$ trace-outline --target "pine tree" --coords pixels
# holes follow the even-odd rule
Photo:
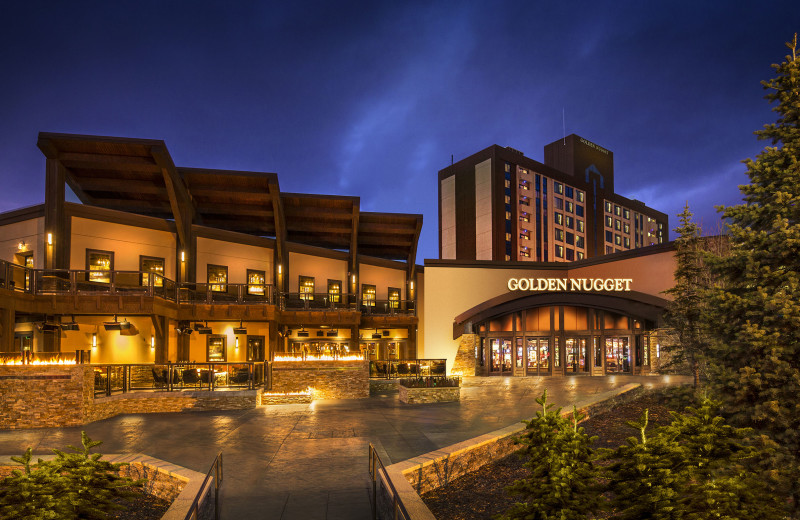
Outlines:
[[[662,346],[668,360],[662,368],[667,369],[688,367],[692,374],[695,388],[699,386],[700,374],[708,349],[706,337],[702,329],[702,320],[703,304],[702,291],[704,287],[702,253],[699,227],[692,220],[692,214],[687,203],[683,211],[679,216],[681,224],[675,230],[679,237],[675,241],[676,269],[674,275],[675,283],[674,287],[665,292],[673,298],[665,314],[665,324],[673,334],[667,334]]]
[[[794,472],[792,496],[795,509],[800,502],[800,417],[800,262],[800,62],[797,55],[797,34],[787,46],[791,52],[781,64],[775,65],[776,77],[762,83],[778,117],[777,121],[756,132],[757,138],[771,142],[755,159],[745,161],[750,183],[740,187],[744,197],[744,204],[720,208],[728,224],[730,250],[728,256],[713,259],[713,270],[718,280],[709,297],[708,327],[714,337],[712,344],[713,364],[710,368],[710,379],[732,421],[768,434],[785,449]]]
[[[770,484],[751,464],[766,455],[762,449],[758,449],[749,429],[731,427],[718,413],[718,403],[705,397],[697,408],[687,407],[683,413],[672,412],[672,423],[647,435],[648,413],[646,409],[639,421],[627,423],[639,431],[639,438],[630,437],[626,444],[607,456],[614,461],[606,470],[616,519],[635,520],[645,518],[664,520],[721,518],[731,520],[756,516],[762,520],[778,520],[784,518],[781,500],[771,492]]]
[[[597,481],[598,472],[593,463],[596,453],[590,448],[596,437],[589,437],[577,424],[582,418],[574,406],[571,420],[562,417],[561,409],[551,410],[553,405],[547,403],[547,390],[536,401],[543,408],[532,421],[525,421],[527,428],[517,441],[523,445],[518,454],[528,459],[524,465],[530,469],[530,476],[515,482],[506,489],[509,494],[521,496],[523,501],[515,503],[501,518],[505,520],[519,519],[534,520],[584,520],[601,508],[603,501]]]

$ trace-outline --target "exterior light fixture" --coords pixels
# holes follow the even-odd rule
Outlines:
[[[26,243],[23,241],[22,241],[18,243],[18,251],[23,252],[27,251],[28,247]]]
[[[235,350],[239,351],[239,338],[238,335],[235,339]]]
[[[47,244],[49,245],[53,245],[53,234],[51,233],[47,233]]]
[[[150,343],[150,347],[151,351],[155,349],[155,339],[154,335],[151,334]]]
[[[242,321],[240,319],[240,325],[238,328],[236,327],[233,328],[233,333],[236,334],[247,334],[247,330],[243,325]]]
[[[181,251],[180,257],[180,261],[183,262],[185,262],[185,251]]]
[[[414,281],[412,281],[414,280],[410,281],[410,289],[413,290],[414,288]]]
[[[278,266],[278,274],[282,274],[282,266],[280,263]]]
[[[356,282],[356,276],[354,273],[352,276],[352,283],[355,284]]]
[[[92,336],[91,341],[91,345],[92,349],[96,349],[97,347],[97,333],[93,333]]]

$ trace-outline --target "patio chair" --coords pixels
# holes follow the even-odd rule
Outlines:
[[[197,369],[184,369],[181,376],[183,385],[188,386],[196,386],[200,383],[200,378],[198,374]]]
[[[239,369],[234,372],[230,379],[230,385],[247,385],[249,378],[249,373],[247,369]]]
[[[158,388],[163,388],[166,384],[166,375],[164,371],[159,374],[155,368],[151,368],[154,384]]]

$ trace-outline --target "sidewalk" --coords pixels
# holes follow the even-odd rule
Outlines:
[[[50,453],[49,449],[80,443],[80,429],[85,429],[92,439],[104,441],[100,453],[140,452],[205,473],[217,452],[224,453],[224,478],[222,492],[223,519],[296,519],[357,520],[370,518],[367,448],[371,441],[386,466],[533,417],[538,406],[534,401],[546,387],[550,401],[565,407],[590,396],[635,382],[652,387],[689,381],[681,377],[610,376],[602,377],[530,378],[466,378],[460,402],[409,406],[399,402],[396,393],[360,400],[320,400],[307,405],[281,405],[242,411],[117,416],[78,428],[58,428],[10,431],[0,429],[0,454],[21,454],[30,445],[36,454]]]

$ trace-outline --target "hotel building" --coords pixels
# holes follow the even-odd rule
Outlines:
[[[45,157],[45,203],[0,214],[0,352],[16,355],[31,353],[91,358],[91,363],[239,362],[268,360],[277,355],[297,353],[339,356],[367,354],[372,359],[419,358],[422,277],[415,260],[422,215],[362,212],[358,197],[281,192],[277,174],[176,167],[163,140],[155,140],[40,133],[37,144]],[[66,185],[82,203],[65,201]]]
[[[575,261],[665,243],[668,236],[668,217],[640,202],[616,194],[614,190],[613,152],[573,134],[544,146],[544,164],[526,157],[519,150],[493,145],[440,171],[438,180],[439,198],[439,250],[441,259],[468,260],[558,262]]]

